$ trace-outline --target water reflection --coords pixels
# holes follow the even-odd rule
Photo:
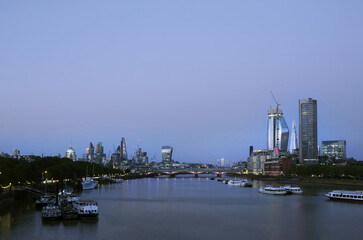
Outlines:
[[[302,186],[304,195],[274,196],[258,193],[259,187],[275,183],[253,180],[253,188],[244,188],[229,186],[216,181],[211,181],[209,176],[197,178],[186,175],[173,178],[161,177],[127,181],[121,184],[112,184],[102,185],[98,189],[82,192],[81,199],[95,199],[99,204],[100,214],[97,220],[73,220],[53,222],[45,222],[41,220],[40,211],[35,210],[33,203],[22,203],[0,215],[0,239],[47,239],[51,236],[52,240],[61,239],[137,239],[206,239],[210,240],[219,239],[251,239],[335,239],[339,237],[348,239],[361,234],[359,224],[363,219],[363,205],[341,202],[327,201],[323,194],[330,190],[320,186]]]

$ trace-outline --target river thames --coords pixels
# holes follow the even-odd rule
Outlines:
[[[99,216],[98,220],[42,222],[40,210],[36,210],[32,201],[15,203],[13,207],[1,213],[0,220],[0,239],[38,239],[42,240],[101,239],[200,239],[219,240],[230,239],[350,239],[361,239],[363,232],[363,204],[346,202],[329,201],[323,194],[334,189],[348,189],[344,187],[334,187],[319,185],[302,185],[303,195],[274,196],[259,193],[257,188],[274,182],[253,181],[253,188],[244,188],[226,185],[206,177],[195,178],[179,176],[175,178],[149,178],[126,181],[120,184],[99,185],[97,189],[83,192],[80,198],[96,200],[99,204]]]

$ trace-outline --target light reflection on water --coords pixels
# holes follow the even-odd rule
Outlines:
[[[69,221],[47,222],[41,221],[40,211],[35,210],[32,203],[21,203],[0,216],[0,239],[87,239],[200,239],[339,239],[349,239],[363,234],[360,226],[363,221],[363,204],[327,201],[323,193],[330,191],[330,187],[308,185],[303,187],[304,195],[272,196],[258,193],[258,187],[275,183],[254,180],[252,188],[244,188],[222,184],[209,178],[178,177],[174,178],[168,178],[164,177],[132,180],[119,184],[101,185],[98,189],[82,192],[81,199],[95,199],[99,204],[100,212],[99,219],[94,221]]]

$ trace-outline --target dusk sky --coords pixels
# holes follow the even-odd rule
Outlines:
[[[106,1],[4,1],[0,1],[0,152],[10,153],[15,147],[25,154],[64,155],[71,141],[77,155],[81,157],[89,143],[103,142],[106,155],[120,144],[121,137],[125,137],[129,155],[133,154],[137,144],[152,157],[161,160],[161,145],[174,146],[174,160],[182,162],[210,162],[222,157],[232,161],[247,160],[250,144],[256,149],[265,149],[267,142],[267,109],[275,104],[270,92],[272,91],[280,103],[290,130],[293,119],[298,123],[298,99],[311,97],[318,100],[318,141],[343,139],[347,141],[347,156],[363,160],[362,134],[363,118],[363,1],[306,1],[264,1],[222,0]]]

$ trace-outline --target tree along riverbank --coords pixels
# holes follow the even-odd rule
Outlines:
[[[128,173],[128,170],[117,169],[99,164],[80,161],[73,161],[67,158],[51,157],[46,157],[42,158],[37,156],[33,156],[31,161],[22,159],[4,158],[0,158],[0,186],[9,186],[9,184],[20,186],[25,185],[39,185],[42,180],[47,179],[71,179],[75,181],[86,176],[121,175]]]

